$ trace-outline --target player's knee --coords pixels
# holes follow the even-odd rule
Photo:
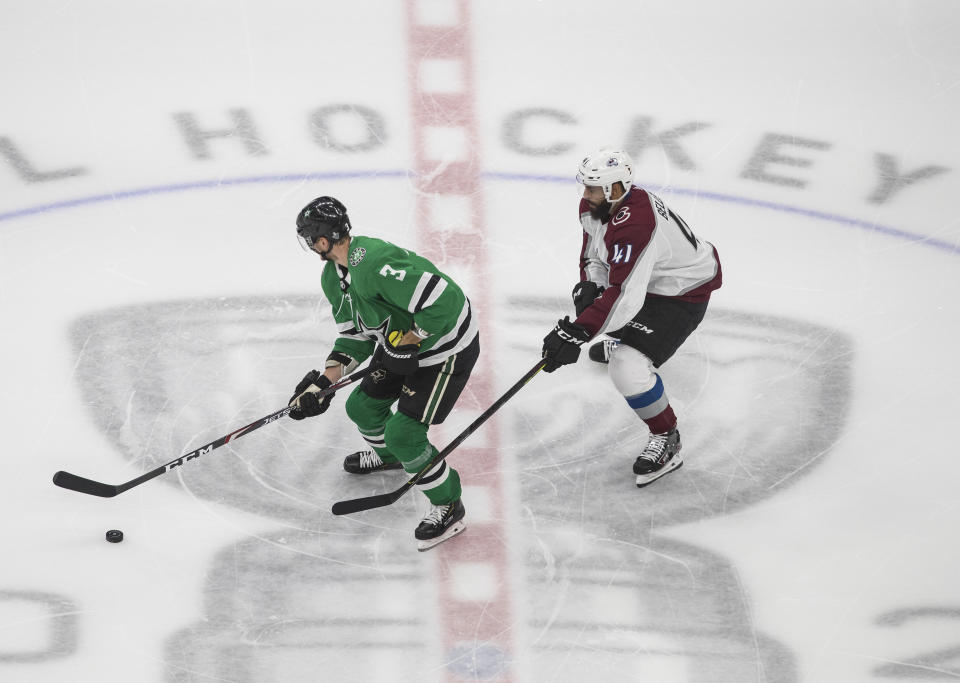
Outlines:
[[[397,412],[387,420],[384,433],[384,437],[387,447],[391,453],[397,453],[399,458],[400,453],[419,452],[428,443],[427,434],[428,426],[402,413]]]
[[[615,347],[610,357],[608,369],[611,380],[618,390],[625,396],[630,396],[647,391],[653,387],[656,382],[656,376],[653,369],[651,360],[643,353],[631,347],[621,343]]]
[[[347,416],[354,424],[360,427],[372,427],[380,418],[373,402],[366,394],[358,389],[350,393],[345,402],[344,409]]]

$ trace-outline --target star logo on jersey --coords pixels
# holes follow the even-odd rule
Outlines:
[[[375,326],[371,326],[366,324],[358,312],[357,317],[357,321],[360,334],[374,340],[383,345],[387,345],[387,334],[389,329],[390,315],[379,324]]]
[[[351,267],[355,267],[364,259],[366,252],[365,248],[361,247],[356,247],[350,254],[349,259],[349,263]]]

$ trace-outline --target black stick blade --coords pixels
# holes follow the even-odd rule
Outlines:
[[[53,483],[60,487],[82,493],[107,498],[116,496],[120,492],[118,487],[98,482],[69,473],[65,471],[58,471],[53,477]]]
[[[336,502],[332,507],[332,513],[335,515],[345,515],[390,505],[400,498],[413,484],[409,482],[401,488],[392,492],[365,497]]]

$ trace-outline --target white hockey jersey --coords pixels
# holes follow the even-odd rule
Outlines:
[[[582,199],[579,207],[583,236],[580,264],[581,281],[590,280],[605,288],[604,293],[580,314],[576,321],[593,335],[620,329],[639,312],[648,296],[671,297],[693,302],[708,301],[711,292],[721,286],[722,275],[719,257],[713,245],[696,237],[686,223],[657,196],[635,185],[618,205],[607,224],[592,217],[587,202]]]

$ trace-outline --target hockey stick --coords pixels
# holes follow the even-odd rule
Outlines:
[[[243,436],[265,425],[276,421],[289,414],[293,407],[288,405],[282,409],[261,418],[210,443],[154,469],[134,479],[119,485],[111,485],[89,479],[64,471],[58,471],[53,477],[53,483],[59,487],[99,497],[113,497],[158,476],[187,462],[206,454],[236,438]],[[331,394],[342,388],[363,378],[371,372],[371,367],[354,373],[317,393],[321,397]]]
[[[418,483],[423,476],[435,466],[442,461],[524,386],[539,372],[544,368],[546,361],[541,360],[518,381],[502,396],[421,469],[399,488],[391,492],[337,502],[331,507],[334,515],[344,515],[385,506],[392,504]]]

